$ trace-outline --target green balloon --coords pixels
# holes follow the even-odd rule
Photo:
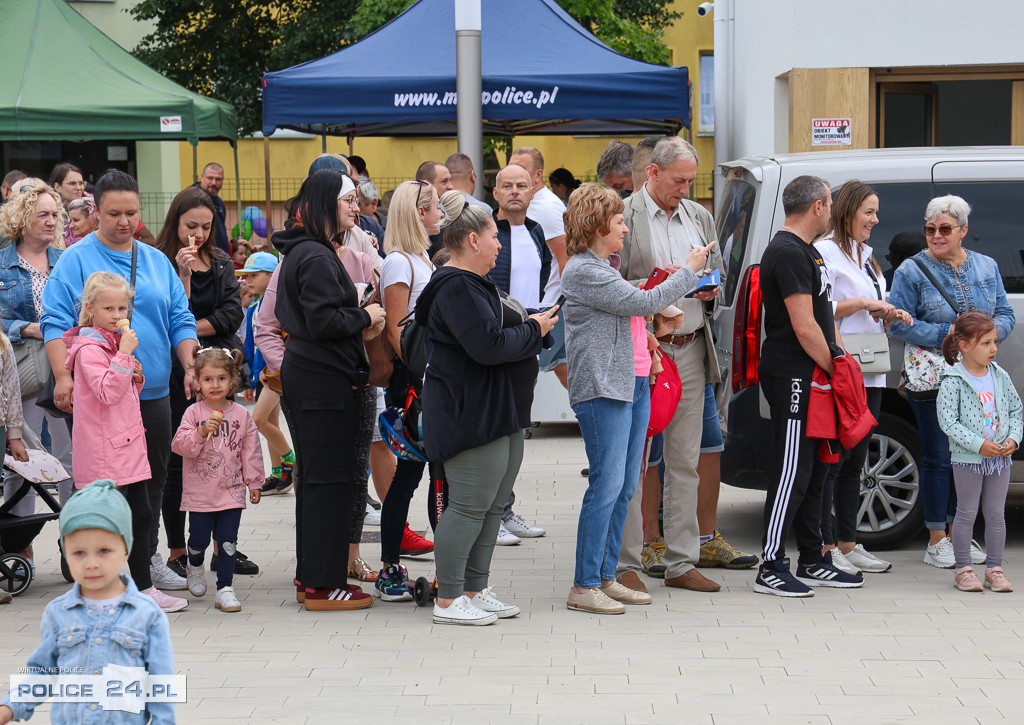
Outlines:
[[[237,222],[233,227],[231,231],[231,238],[236,240],[239,236],[240,228]]]
[[[244,220],[242,223],[242,233],[241,235],[244,239],[249,240],[251,239],[253,232],[252,222],[249,220]]]

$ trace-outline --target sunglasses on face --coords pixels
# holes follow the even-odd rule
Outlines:
[[[922,228],[926,237],[931,238],[936,236],[937,234],[946,237],[950,235],[953,229],[960,228],[961,225],[942,224],[938,226],[931,225],[927,225]]]

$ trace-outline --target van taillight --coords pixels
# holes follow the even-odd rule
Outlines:
[[[759,279],[759,265],[752,265],[747,269],[739,289],[734,328],[732,371],[732,385],[733,393],[758,384],[758,368],[762,319],[761,293]]]

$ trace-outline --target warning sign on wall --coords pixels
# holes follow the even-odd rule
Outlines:
[[[812,146],[833,145],[852,145],[851,118],[814,118],[812,122]]]

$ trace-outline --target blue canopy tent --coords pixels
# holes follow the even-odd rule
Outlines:
[[[482,0],[482,101],[485,133],[513,135],[534,134],[624,134],[675,133],[689,122],[690,97],[687,68],[650,65],[618,54],[580,26],[552,0]],[[285,128],[319,134],[395,136],[454,136],[456,132],[456,62],[453,0],[420,0],[396,18],[367,37],[328,56],[263,76],[263,135]]]

